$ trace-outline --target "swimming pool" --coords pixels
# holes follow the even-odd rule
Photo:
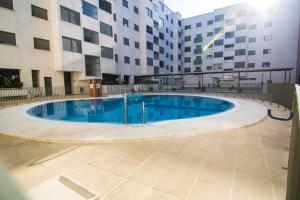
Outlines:
[[[171,120],[190,118],[206,116],[224,112],[233,108],[234,104],[228,101],[216,98],[198,96],[176,95],[127,95],[127,124],[141,124],[144,120],[144,123],[150,123]],[[51,102],[43,104],[31,108],[26,112],[32,116],[44,119],[57,120],[71,122],[109,123],[120,124],[125,124],[126,120],[125,113],[124,98],[120,97],[116,98],[92,99],[74,100],[70,100]],[[144,101],[144,116],[142,113],[142,105]]]

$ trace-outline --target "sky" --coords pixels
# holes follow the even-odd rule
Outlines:
[[[174,11],[178,11],[181,13],[183,18],[185,18],[201,14],[204,14],[213,11],[214,9],[223,7],[239,3],[243,3],[247,0],[165,0],[166,5]]]

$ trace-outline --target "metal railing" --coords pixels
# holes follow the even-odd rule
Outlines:
[[[55,99],[72,98],[75,96],[85,97],[88,95],[89,89],[88,87],[79,87],[81,86],[72,87],[70,91],[70,94],[66,94],[65,87],[63,86],[56,86],[58,87],[46,88],[25,88],[27,87],[21,88],[10,88],[6,89],[2,88],[0,90],[0,108],[3,107],[22,104],[29,103],[37,101],[42,101]]]

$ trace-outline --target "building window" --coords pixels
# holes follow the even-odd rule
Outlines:
[[[243,30],[247,28],[247,24],[245,23],[241,23],[236,25],[236,30]]]
[[[135,48],[139,49],[140,47],[139,42],[135,42]]]
[[[112,25],[111,27],[110,25],[103,22],[100,22],[100,33],[107,35],[112,37],[113,35]]]
[[[224,19],[224,14],[220,14],[222,15],[216,15],[215,18],[215,22],[223,21]]]
[[[12,10],[13,10],[13,0],[1,0],[0,3],[0,7],[6,8]]]
[[[98,8],[97,7],[85,1],[82,1],[82,5],[83,13],[84,15],[88,16],[97,20],[98,18],[98,10],[97,12]]]
[[[184,41],[185,39],[185,42],[191,41],[191,36],[185,36]]]
[[[245,62],[235,62],[234,64],[234,68],[245,68]]]
[[[207,37],[209,37],[213,36],[213,32],[207,32]]]
[[[129,64],[130,64],[130,57],[126,56],[124,56],[124,63]]]
[[[185,28],[185,30],[187,30],[191,29],[191,25],[186,25]]]
[[[153,13],[151,9],[147,8],[146,9],[147,15],[151,18],[153,18]]]
[[[235,38],[235,43],[245,43],[246,41],[246,36],[240,36]]]
[[[250,37],[249,39],[249,43],[253,43],[256,42],[256,38],[254,37]]]
[[[206,55],[206,59],[209,60],[211,60],[213,56],[211,55]]]
[[[255,68],[255,63],[248,63],[248,68]]]
[[[208,22],[207,20],[207,25],[212,25],[213,24],[213,20],[209,20]]]
[[[214,30],[214,34],[223,33],[224,32],[224,28],[222,27],[218,27],[220,28],[215,28]]]
[[[20,70],[18,69],[10,69],[0,68],[0,88],[18,88],[22,87],[22,85],[20,81]]]
[[[134,24],[134,30],[138,32],[139,32],[139,26],[136,24]]]
[[[139,10],[135,5],[134,8],[134,13],[139,14]]]
[[[164,54],[164,47],[159,47],[159,50],[160,54]]]
[[[146,28],[146,32],[150,34],[153,34],[153,28],[147,25]]]
[[[249,57],[250,56],[256,55],[256,51],[254,50],[249,50],[248,53]]]
[[[162,40],[164,40],[164,35],[161,31],[159,34],[159,38]]]
[[[254,56],[256,54],[255,50],[252,50],[248,51],[248,56]]]
[[[117,42],[118,41],[117,36],[117,34],[114,34],[114,41]]]
[[[263,69],[265,67],[270,67],[271,66],[270,62],[263,62],[262,65]]]
[[[99,42],[99,37],[98,32],[96,32],[85,28],[83,29],[84,31],[84,41],[95,44],[97,44],[98,46]]]
[[[129,39],[124,37],[123,40],[123,44],[129,46],[130,44]]]
[[[263,53],[264,55],[271,54],[271,49],[263,49]]]
[[[235,20],[233,17],[232,19],[228,19],[225,21],[225,25],[228,26],[234,25],[235,24]]]
[[[104,58],[113,59],[114,57],[113,48],[105,47],[106,46],[101,46],[101,57]]]
[[[140,64],[140,59],[135,59],[135,65],[139,66]]]
[[[85,64],[86,76],[101,77],[100,62],[100,58],[96,56],[85,55]]]
[[[147,57],[147,65],[149,66],[153,66],[153,59],[149,57]]]
[[[236,37],[235,36],[235,32],[233,31],[231,32],[226,32],[225,34],[225,38],[227,39]]]
[[[216,70],[222,70],[223,68],[223,64],[221,63],[217,63],[213,65],[213,69]]]
[[[113,13],[113,19],[116,23],[117,20],[117,16],[116,13]]]
[[[119,61],[118,56],[118,54],[115,54],[115,62],[118,62]]]
[[[191,61],[191,57],[185,57],[184,59],[184,63],[190,63]]]
[[[159,52],[154,51],[154,58],[155,60],[159,60]]]
[[[31,5],[32,16],[33,16],[43,19],[48,20],[48,17],[47,10],[36,6],[35,5]]]
[[[122,0],[122,5],[127,8],[128,8],[128,0]]]
[[[226,56],[228,57],[224,57],[224,61],[233,61],[234,59],[234,57],[232,56]]]
[[[206,66],[206,70],[208,71],[212,70],[212,66]]]
[[[223,57],[223,52],[222,51],[220,52],[214,52],[214,58],[219,58]]]
[[[66,51],[78,53],[82,53],[82,45],[81,41],[76,39],[70,38],[63,36],[62,38],[63,46],[63,50]]]
[[[184,48],[184,52],[191,52],[191,47],[189,46]]]
[[[214,46],[220,46],[224,44],[224,43],[223,39],[218,39],[220,40],[215,40],[214,42]]]
[[[50,41],[48,40],[37,38],[33,38],[34,42],[34,48],[37,49],[46,50],[50,51]]]
[[[159,21],[159,23],[160,27],[164,27],[164,21],[160,16]],[[167,32],[168,32],[168,31],[167,30]]]
[[[111,3],[105,0],[99,0],[99,8],[111,14],[112,12],[112,8]]]
[[[202,27],[202,23],[200,22],[195,24],[197,25],[196,26],[197,28]]]
[[[39,87],[39,70],[33,70],[31,71],[32,79],[32,86],[35,88]]]
[[[123,25],[127,27],[129,27],[129,21],[127,19],[123,18]]]
[[[11,33],[2,31],[0,31],[0,44],[15,45],[16,45],[16,37],[15,33]]]
[[[159,64],[160,68],[164,68],[164,61],[160,61]]]
[[[61,16],[61,20],[74,24],[80,26],[81,22],[80,24],[80,13],[79,13],[75,11],[70,9],[63,6],[60,6]]]
[[[153,50],[153,43],[147,41],[147,44],[146,45],[148,50]]]
[[[229,50],[233,50],[234,48],[234,44],[225,44],[224,47],[224,49],[228,51]]]
[[[185,68],[184,67],[184,72],[187,73],[191,72],[191,68],[189,67]]]
[[[238,49],[236,50],[235,51],[235,56],[241,56],[246,54],[246,50],[244,49]]]
[[[263,38],[264,41],[271,41],[272,39],[272,35],[265,35]]]

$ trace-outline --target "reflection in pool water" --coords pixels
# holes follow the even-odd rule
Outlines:
[[[128,124],[138,124],[142,123],[142,102],[145,102],[145,123],[157,122],[161,121],[206,116],[223,112],[228,110],[234,107],[234,104],[224,100],[206,97],[194,96],[170,95],[128,95],[127,101],[128,107]],[[111,98],[109,99],[97,99],[75,100],[60,101],[43,104],[32,108],[27,111],[30,115],[41,118],[48,119],[75,122],[100,122],[124,124],[125,120],[124,107],[124,102],[123,98]]]

